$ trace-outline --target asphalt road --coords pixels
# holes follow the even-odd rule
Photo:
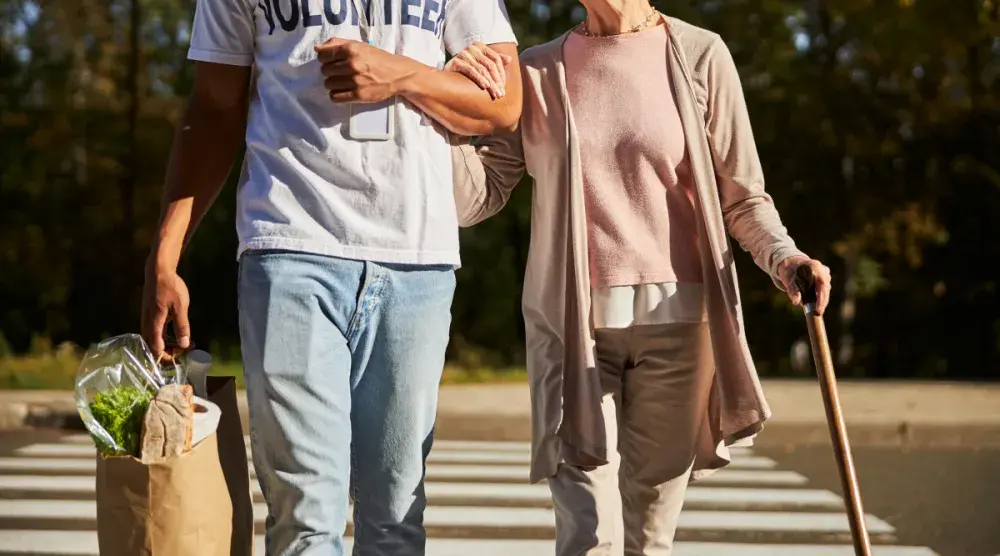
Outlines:
[[[1000,556],[1000,449],[954,448],[871,448],[860,446],[853,449],[866,512],[880,516],[896,528],[899,540],[902,544],[931,547],[941,556]],[[786,441],[770,441],[764,433],[756,444],[755,453],[775,459],[785,468],[794,470],[806,476],[816,486],[840,493],[840,481],[835,460],[831,448],[827,446],[797,446]]]

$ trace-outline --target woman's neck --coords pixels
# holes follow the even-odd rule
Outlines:
[[[644,23],[650,16],[653,10],[649,0],[582,0],[587,11],[586,28],[589,33],[597,35],[609,35],[627,32]]]

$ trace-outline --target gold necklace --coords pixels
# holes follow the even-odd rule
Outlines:
[[[649,26],[660,13],[654,8],[647,18],[637,25],[627,31],[621,32],[615,32],[604,34],[591,33],[586,27],[587,19],[586,19],[578,25],[578,32],[589,37],[607,37],[611,36],[635,33]]]

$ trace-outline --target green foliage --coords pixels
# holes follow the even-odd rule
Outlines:
[[[74,378],[79,367],[81,352],[70,344],[63,344],[54,352],[41,354],[0,357],[0,389],[50,389],[71,390],[74,386]],[[525,368],[518,366],[495,366],[484,359],[501,359],[491,352],[475,348],[459,349],[460,360],[445,367],[441,384],[453,384],[519,382],[526,380]],[[211,375],[234,377],[238,388],[243,389],[245,385],[242,364],[237,361],[217,360],[213,363]]]
[[[74,385],[74,378],[80,363],[81,353],[73,345],[66,343],[61,345],[53,352],[41,353],[19,356],[10,355],[0,356],[0,389],[56,389],[71,390]]]
[[[106,456],[139,456],[140,442],[143,420],[154,394],[150,391],[129,386],[122,386],[98,393],[89,406],[95,419],[114,441],[114,446],[97,436],[93,436],[99,452]]]

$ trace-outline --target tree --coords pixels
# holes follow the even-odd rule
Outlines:
[[[829,324],[839,355],[839,372],[855,376],[1000,377],[1000,293],[989,263],[1000,256],[1000,159],[1000,2],[985,0],[957,4],[948,1],[778,0],[658,1],[660,10],[718,32],[732,51],[740,71],[770,192],[799,245],[834,268],[836,291]],[[0,0],[0,333],[14,351],[25,351],[36,336],[85,344],[103,335],[136,330],[142,259],[155,227],[167,154],[192,80],[192,64],[185,60],[194,0]],[[474,366],[519,364],[524,353],[520,290],[530,233],[530,179],[523,181],[503,214],[462,233],[464,263],[454,306],[452,360]],[[193,241],[181,269],[192,290],[195,340],[223,357],[238,357],[235,284],[234,193],[224,192]],[[801,318],[744,255],[738,258],[749,339],[763,373],[790,373],[789,347],[804,335]],[[506,5],[523,49],[555,37],[582,19],[580,4],[570,0],[509,0]]]

